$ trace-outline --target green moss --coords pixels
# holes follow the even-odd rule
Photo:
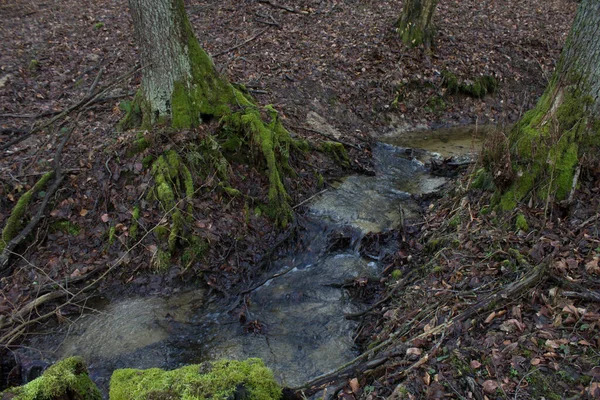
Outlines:
[[[0,242],[0,252],[3,251],[7,243],[17,236],[23,224],[23,220],[28,209],[32,198],[36,194],[42,189],[53,176],[53,172],[48,172],[41,177],[30,190],[26,192],[20,197],[7,220],[2,232],[2,236]]]
[[[459,84],[457,76],[453,73],[447,70],[443,70],[441,74],[442,78],[442,83],[447,89],[448,94],[454,94],[458,93],[459,88]]]
[[[151,146],[151,142],[147,139],[143,133],[138,133],[137,137],[132,143],[127,152],[127,157],[132,157],[142,152]]]
[[[523,214],[518,214],[515,221],[515,228],[518,230],[526,232],[529,231],[529,226],[525,217]]]
[[[273,400],[281,398],[281,389],[275,380],[271,371],[265,367],[261,360],[256,358],[243,361],[219,361],[208,364],[186,366],[172,371],[166,371],[156,368],[146,370],[124,369],[116,370],[113,374],[110,384],[110,400],[125,400],[168,399],[173,398],[191,400],[211,399],[216,400],[225,400],[234,398],[236,392],[241,390],[247,394],[246,398],[254,400]]]
[[[115,226],[110,226],[109,230],[108,231],[108,243],[111,245],[115,242],[116,238],[116,230]]]
[[[140,211],[141,213],[140,207],[136,205],[133,209],[132,212],[132,222],[131,226],[129,230],[129,236],[132,240],[136,240],[138,235],[139,227]]]
[[[203,238],[196,236],[191,236],[182,255],[181,260],[184,268],[188,268],[195,262],[202,258],[206,253],[209,247],[208,243]]]
[[[159,273],[164,273],[168,271],[171,265],[171,254],[169,251],[165,251],[160,249],[158,249],[152,261],[153,266],[155,271]]]
[[[105,26],[104,22],[98,22],[94,24],[94,29],[100,29],[104,27]]]
[[[320,149],[321,151],[332,156],[333,159],[340,165],[347,168],[350,166],[350,161],[346,150],[343,144],[338,142],[330,141],[326,141],[320,144]]]
[[[400,279],[402,276],[402,271],[397,269],[396,269],[392,271],[391,276],[392,280],[396,281]]]
[[[495,188],[492,175],[485,168],[481,168],[473,173],[473,179],[471,185],[472,188],[484,190],[492,190]]]
[[[457,214],[455,214],[448,222],[448,226],[454,228],[458,227],[460,224],[460,216]]]
[[[29,64],[28,67],[29,70],[33,72],[37,71],[40,67],[40,63],[38,60],[34,59],[32,59]]]
[[[51,231],[55,232],[59,231],[73,236],[77,236],[81,232],[81,228],[77,225],[67,220],[57,221],[51,224]]]
[[[173,150],[169,150],[159,157],[152,165],[151,171],[155,182],[154,188],[149,194],[149,199],[154,199],[158,200],[164,212],[171,217],[171,223],[168,238],[169,249],[173,251],[178,241],[182,238],[184,226],[191,217],[192,213],[192,206],[189,200],[187,209],[188,219],[184,218],[183,211],[179,206],[184,198],[191,199],[194,194],[194,185],[191,173],[177,152]]]
[[[9,389],[3,392],[2,398],[9,398],[13,400],[52,400],[67,399],[90,400],[102,400],[102,395],[98,389],[88,376],[87,368],[83,360],[79,357],[72,357],[60,361],[47,369],[42,376],[21,387]]]
[[[571,88],[559,89],[556,82],[552,81],[534,109],[527,112],[509,135],[510,151],[516,178],[500,199],[500,207],[505,210],[513,209],[517,203],[532,196],[542,200],[550,199],[559,201],[567,198],[572,189],[575,171],[581,156],[592,149],[591,143],[585,142],[589,135],[589,121],[587,108],[592,100],[580,90]]]
[[[119,106],[126,114],[116,127],[120,131],[139,127],[142,129],[148,129],[152,127],[151,112],[151,108],[141,89],[136,92],[134,98],[130,101],[122,101]]]
[[[442,79],[442,83],[446,88],[448,94],[462,94],[477,98],[482,98],[486,95],[496,93],[498,86],[498,82],[496,78],[490,75],[478,76],[473,81],[465,82],[461,82],[454,73],[447,70],[441,72]]]

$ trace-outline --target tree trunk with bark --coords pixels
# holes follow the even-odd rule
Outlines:
[[[434,29],[432,21],[434,12],[439,0],[405,0],[402,13],[396,24],[397,30],[404,43],[412,47],[423,45],[427,48],[431,46],[434,34]]]
[[[584,0],[580,5],[556,70],[545,91],[534,109],[527,112],[512,130],[504,144],[497,153],[504,153],[503,157],[488,150],[484,155],[498,189],[496,198],[502,209],[511,210],[521,201],[531,199],[560,201],[568,200],[576,186],[580,168],[585,167],[584,161],[591,157],[596,158],[600,139],[600,2],[596,0]]]
[[[272,107],[258,107],[250,95],[232,84],[218,73],[210,57],[201,47],[195,36],[185,10],[183,0],[129,0],[130,7],[142,68],[142,83],[121,126],[127,128],[138,126],[148,129],[157,123],[175,130],[188,129],[199,125],[205,120],[216,118],[228,127],[228,132],[237,132],[241,141],[246,144],[245,152],[250,147],[263,155],[269,179],[269,202],[268,213],[284,225],[291,216],[291,208],[288,203],[289,198],[282,182],[283,171],[291,172],[288,162],[290,148],[296,145],[280,122],[278,114]],[[156,167],[159,172],[166,168]],[[268,116],[266,122],[261,114]],[[181,180],[187,179],[182,175]]]

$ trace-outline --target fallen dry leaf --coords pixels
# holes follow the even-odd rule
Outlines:
[[[476,369],[480,368],[482,364],[478,361],[476,360],[472,360],[470,363],[470,367],[474,369]]]
[[[493,380],[487,380],[482,384],[484,392],[488,394],[492,394],[495,393],[499,386],[497,382]]]
[[[358,394],[359,390],[360,390],[360,386],[357,378],[354,378],[350,380],[349,385],[351,389],[354,394]]]

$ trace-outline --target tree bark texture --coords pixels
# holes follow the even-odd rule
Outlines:
[[[439,0],[405,0],[402,13],[397,23],[397,30],[404,43],[410,46],[415,47],[423,44],[428,48],[433,41],[434,31],[432,22],[434,12]]]
[[[142,89],[145,100],[148,101],[153,112],[157,113],[156,117],[170,114],[171,99],[174,88],[175,82],[188,80],[191,76],[191,70],[190,61],[186,44],[183,39],[188,35],[186,28],[187,16],[178,12],[179,8],[183,9],[183,0],[129,0],[130,9],[133,21],[136,39],[139,46],[140,58],[143,68]]]
[[[600,18],[600,0],[585,0],[581,3],[575,18],[569,38],[563,51],[561,64],[558,72],[563,80],[567,78],[567,85],[569,79],[577,80],[573,84],[577,86],[592,98],[589,107],[590,112],[596,117],[600,117]]]
[[[570,199],[577,182],[581,160],[587,156],[596,157],[600,143],[600,0],[582,0],[557,67],[544,93],[533,110],[528,111],[512,130],[508,138],[507,147],[500,146],[494,149],[492,145],[484,151],[484,161],[487,156],[500,198],[501,209],[513,210],[519,201],[529,198],[537,198],[546,202]]]

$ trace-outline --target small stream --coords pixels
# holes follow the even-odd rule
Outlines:
[[[385,231],[398,227],[402,220],[416,215],[418,207],[410,195],[428,193],[436,190],[445,183],[445,178],[431,176],[421,161],[411,156],[413,152],[393,144],[390,138],[388,143],[378,143],[373,150],[377,176],[349,176],[313,200],[302,223],[302,250],[276,261],[268,276],[281,273],[249,294],[245,312],[246,324],[241,324],[239,315],[227,312],[229,305],[207,302],[205,290],[191,291],[170,296],[117,299],[101,298],[87,305],[95,310],[45,336],[38,336],[27,345],[52,360],[80,354],[88,361],[92,378],[105,392],[113,370],[122,367],[143,368],[159,367],[169,369],[218,358],[244,359],[250,357],[261,357],[283,385],[293,387],[349,361],[357,355],[354,345],[356,322],[345,319],[344,314],[360,311],[365,305],[351,301],[346,291],[337,287],[346,280],[359,277],[377,277],[383,267],[375,258],[364,259],[359,252],[360,239],[367,233]],[[479,146],[480,142],[462,128],[458,134],[443,133],[443,156],[469,152],[463,137],[470,137],[469,146]],[[340,233],[349,239],[346,246],[331,246],[331,239]],[[421,160],[432,155],[421,151]],[[250,321],[259,321],[249,329]],[[393,252],[394,247],[381,250]],[[427,148],[425,141],[418,147]]]

